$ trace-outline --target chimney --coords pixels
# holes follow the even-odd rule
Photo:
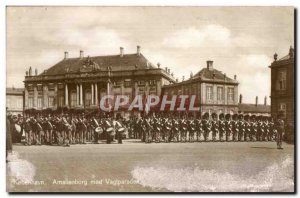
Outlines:
[[[120,57],[123,57],[124,53],[124,48],[122,47],[120,47]]]
[[[182,81],[186,80],[185,79],[184,75],[183,77],[182,75]]]
[[[139,46],[137,46],[137,55],[140,56],[141,52],[141,47]]]
[[[255,105],[258,106],[258,96],[256,96]]]
[[[174,75],[173,71],[171,74],[172,78]]]
[[[240,94],[239,101],[240,104],[242,104],[242,94]]]
[[[168,70],[168,68],[166,66],[165,69],[166,73]]]
[[[207,69],[212,70],[213,70],[213,61],[209,60],[207,62]]]
[[[28,71],[26,71],[26,76],[28,76]]]
[[[265,96],[264,100],[264,104],[266,107],[267,103],[267,96]]]
[[[158,61],[157,65],[159,69],[161,64],[159,62]]]
[[[68,59],[68,52],[66,50],[64,53],[64,59]]]
[[[36,70],[35,68],[35,74],[37,77],[38,72],[37,68]]]
[[[292,46],[290,46],[289,53],[289,57],[292,58],[294,57],[294,50]]]
[[[167,71],[170,75],[170,69],[168,67]]]
[[[80,58],[82,59],[84,56],[84,51],[82,50],[80,50]]]
[[[178,78],[176,78],[176,83],[178,83]]]
[[[234,75],[234,80],[237,80],[237,75]]]
[[[32,68],[30,66],[29,71],[29,76],[32,76]]]

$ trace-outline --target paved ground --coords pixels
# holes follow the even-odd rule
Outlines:
[[[46,191],[56,192],[69,191],[112,191],[117,192],[121,191],[138,192],[144,191],[148,192],[159,191],[293,191],[294,167],[293,155],[294,145],[283,144],[284,150],[277,150],[275,142],[246,142],[214,143],[210,142],[196,143],[172,143],[146,144],[133,140],[127,140],[122,144],[101,144],[73,145],[69,147],[47,146],[29,146],[15,145],[11,161],[7,163],[7,191],[37,191],[41,192]]]

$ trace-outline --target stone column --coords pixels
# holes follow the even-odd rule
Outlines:
[[[94,97],[95,99],[94,94],[94,84],[92,82],[91,86],[91,90],[92,100],[92,105],[94,105]]]
[[[68,86],[69,85],[65,84],[65,105],[68,106],[68,99],[69,101],[68,96]]]
[[[98,90],[97,83],[95,83],[95,104],[98,105]]]
[[[76,101],[78,107],[79,104],[79,85],[76,85],[76,97],[77,95]]]
[[[35,107],[37,107],[37,102],[38,94],[36,85],[34,85],[34,89],[33,98],[33,107],[37,108]]]
[[[80,85],[80,105],[83,105],[83,95],[82,82]]]

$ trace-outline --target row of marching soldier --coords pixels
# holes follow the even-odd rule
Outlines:
[[[246,141],[273,141],[277,140],[281,142],[285,127],[282,115],[278,115],[276,120],[268,116],[261,116],[237,114],[232,115],[228,114],[210,114],[206,113],[201,117],[196,118],[185,116],[150,114],[137,118],[137,117],[126,120],[119,116],[115,118],[112,116],[88,116],[84,114],[77,115],[69,114],[58,115],[38,116],[14,117],[13,120],[25,133],[25,145],[39,145],[43,144],[68,146],[72,144],[85,144],[88,142],[99,143],[99,139],[105,139],[108,144],[114,142],[122,143],[122,139],[126,136],[130,138],[140,138],[144,142],[149,143],[153,142],[157,143],[162,142],[203,142],[210,141],[217,142],[231,141],[235,142]],[[281,143],[278,143],[278,147],[281,148]]]

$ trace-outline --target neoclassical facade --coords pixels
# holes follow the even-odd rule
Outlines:
[[[68,58],[68,52],[65,52],[63,59],[53,66],[39,74],[35,68],[34,75],[31,66],[26,73],[25,80],[25,109],[32,109],[41,110],[49,108],[54,109],[61,107],[71,109],[98,109],[100,98],[106,95],[126,95],[130,98],[134,98],[137,95],[149,95],[147,94],[161,95],[163,86],[176,82],[173,76],[168,68],[161,69],[159,62],[156,66],[149,62],[141,53],[141,48],[137,45],[137,51],[133,54],[124,54],[124,49],[120,47],[120,54],[116,55],[106,56],[85,57],[83,51],[80,51],[79,57],[73,58]]]
[[[166,95],[196,95],[196,100],[195,105],[200,107],[200,112],[203,113],[207,112],[211,114],[212,113],[218,113],[216,114],[225,113],[238,113],[238,82],[235,75],[233,80],[220,71],[214,68],[213,61],[207,61],[207,66],[201,69],[197,74],[193,75],[191,74],[189,79],[186,80],[184,79],[180,82],[163,86],[163,93]]]

